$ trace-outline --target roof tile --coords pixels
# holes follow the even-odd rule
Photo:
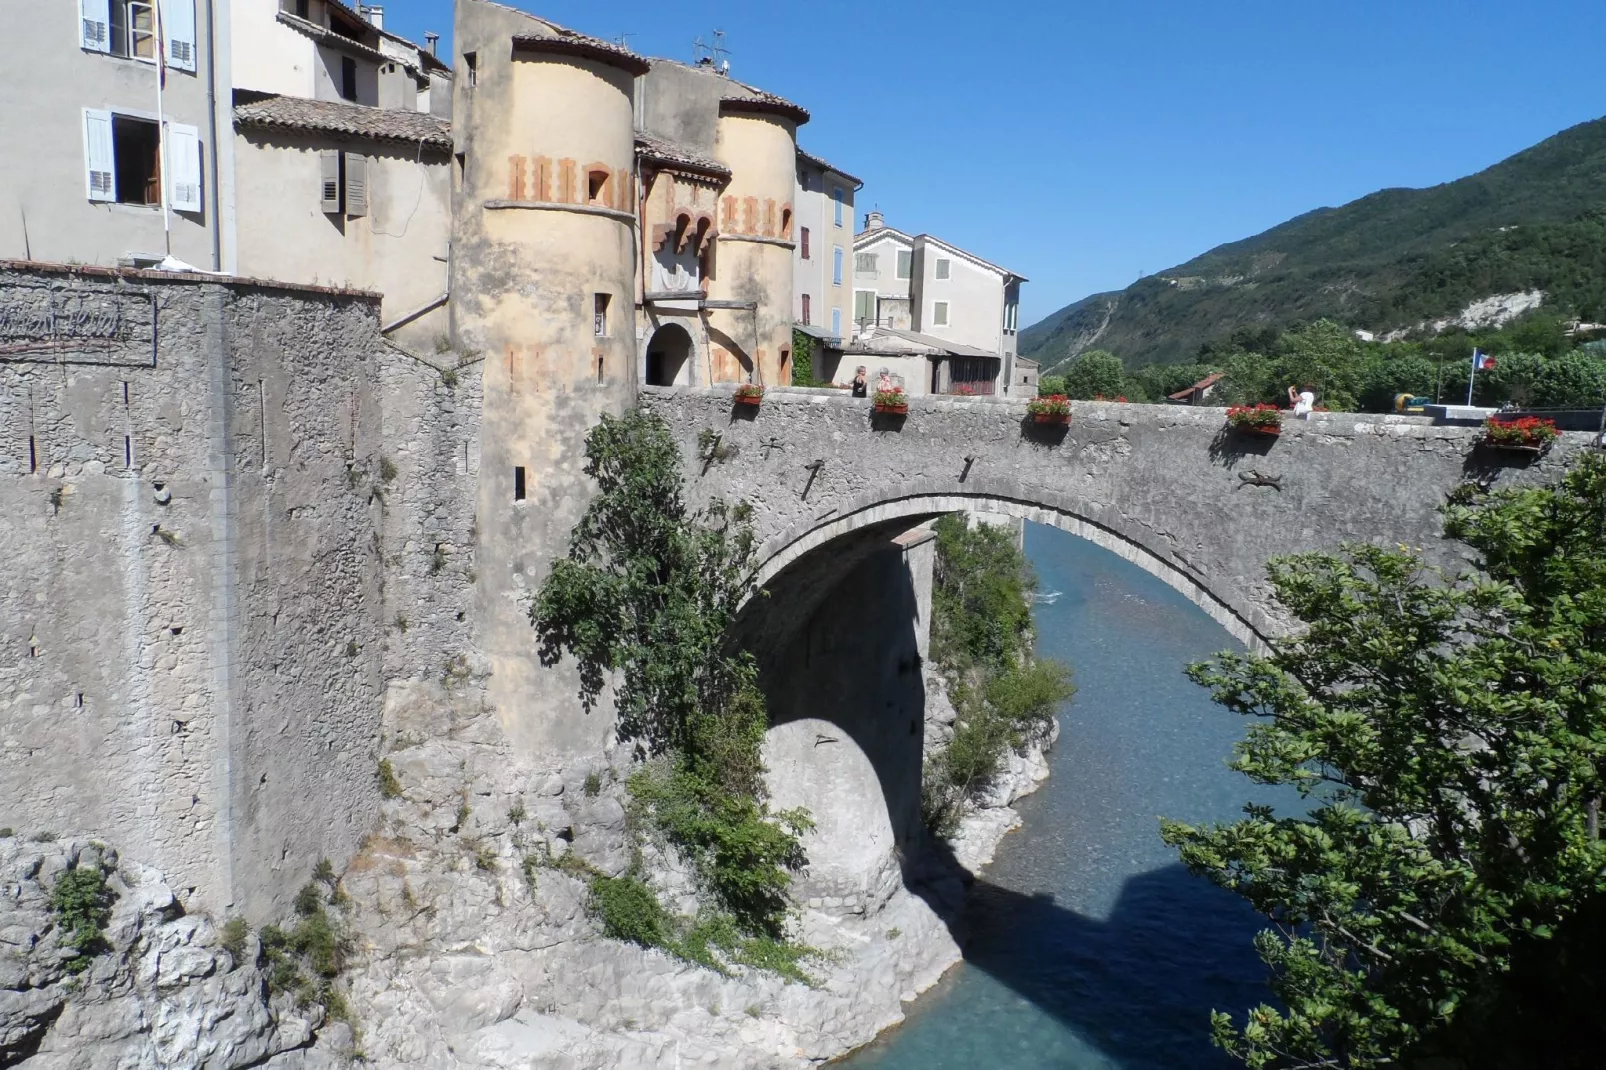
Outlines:
[[[422,144],[430,147],[449,150],[452,146],[450,122],[434,115],[400,109],[381,109],[347,103],[277,96],[238,106],[234,109],[236,125],[308,132],[329,133],[380,140]]]

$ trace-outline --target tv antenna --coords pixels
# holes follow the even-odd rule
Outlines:
[[[726,35],[723,30],[713,29],[711,42],[700,36],[694,40],[694,61],[697,66],[714,68],[721,74],[728,74],[730,67],[729,57],[730,53],[726,46]]]
[[[621,47],[628,50],[630,47],[628,39],[636,34],[632,32],[625,32],[617,35],[614,42]]]

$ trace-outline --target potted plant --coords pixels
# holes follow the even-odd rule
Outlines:
[[[897,387],[890,389],[877,389],[873,395],[873,407],[875,412],[880,413],[901,415],[908,413],[908,405],[907,396],[903,390]]]
[[[1228,407],[1226,416],[1229,426],[1235,430],[1245,433],[1276,436],[1280,434],[1282,417],[1281,410],[1275,405],[1262,403],[1260,404]]]
[[[1493,448],[1533,453],[1541,453],[1560,435],[1554,420],[1531,416],[1515,418],[1503,418],[1491,415],[1484,424],[1485,435],[1483,443]]]
[[[738,404],[752,405],[756,406],[761,403],[765,387],[759,384],[745,383],[737,386],[734,396],[734,400]]]
[[[1067,424],[1070,420],[1071,411],[1069,399],[1063,394],[1056,394],[1034,397],[1028,401],[1027,410],[1035,423],[1042,424]]]

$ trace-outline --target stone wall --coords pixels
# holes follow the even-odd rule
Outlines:
[[[477,375],[460,374],[461,409],[438,371],[381,343],[375,295],[135,272],[79,271],[0,264],[0,507],[10,519],[0,530],[6,574],[0,602],[0,815],[17,827],[99,835],[123,844],[128,857],[166,872],[185,905],[262,918],[281,910],[318,857],[349,858],[377,815],[376,765],[385,681],[442,675],[434,651],[463,646],[466,586],[459,580],[472,530],[471,472],[477,433]],[[419,629],[397,627],[398,614],[418,618]]]
[[[1028,422],[1023,401],[969,398],[918,398],[906,418],[872,416],[869,403],[824,390],[771,389],[756,412],[736,413],[727,390],[644,388],[644,402],[668,420],[687,458],[695,494],[753,503],[766,581],[794,568],[842,567],[843,554],[868,552],[872,542],[844,540],[855,533],[904,531],[937,514],[968,509],[997,512],[1059,526],[1119,553],[1182,591],[1242,640],[1253,643],[1284,630],[1264,575],[1272,556],[1335,546],[1343,540],[1421,546],[1435,563],[1460,567],[1459,548],[1442,540],[1439,509],[1447,492],[1468,478],[1497,486],[1553,479],[1590,438],[1569,433],[1539,460],[1482,448],[1479,428],[1435,426],[1424,418],[1323,413],[1308,421],[1288,420],[1279,439],[1227,433],[1221,409],[1076,402],[1069,428],[1047,428]],[[698,442],[705,429],[722,436],[710,457]]]

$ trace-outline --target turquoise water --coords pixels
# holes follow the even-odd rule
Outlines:
[[[1073,665],[1079,693],[1060,711],[1061,735],[1045,787],[1019,804],[1025,825],[1007,839],[970,898],[965,962],[918,1002],[904,1025],[843,1064],[858,1070],[961,1070],[992,1067],[1026,1070],[1170,1070],[1235,1066],[1207,1040],[1210,1009],[1238,1012],[1269,997],[1250,939],[1261,922],[1239,899],[1187,874],[1158,836],[1159,815],[1197,821],[1234,819],[1246,800],[1279,801],[1224,766],[1245,725],[1182,675],[1183,665],[1235,644],[1224,630],[1162,582],[1104,550],[1057,530],[1028,524],[1025,547],[1039,575],[1039,651]]]

